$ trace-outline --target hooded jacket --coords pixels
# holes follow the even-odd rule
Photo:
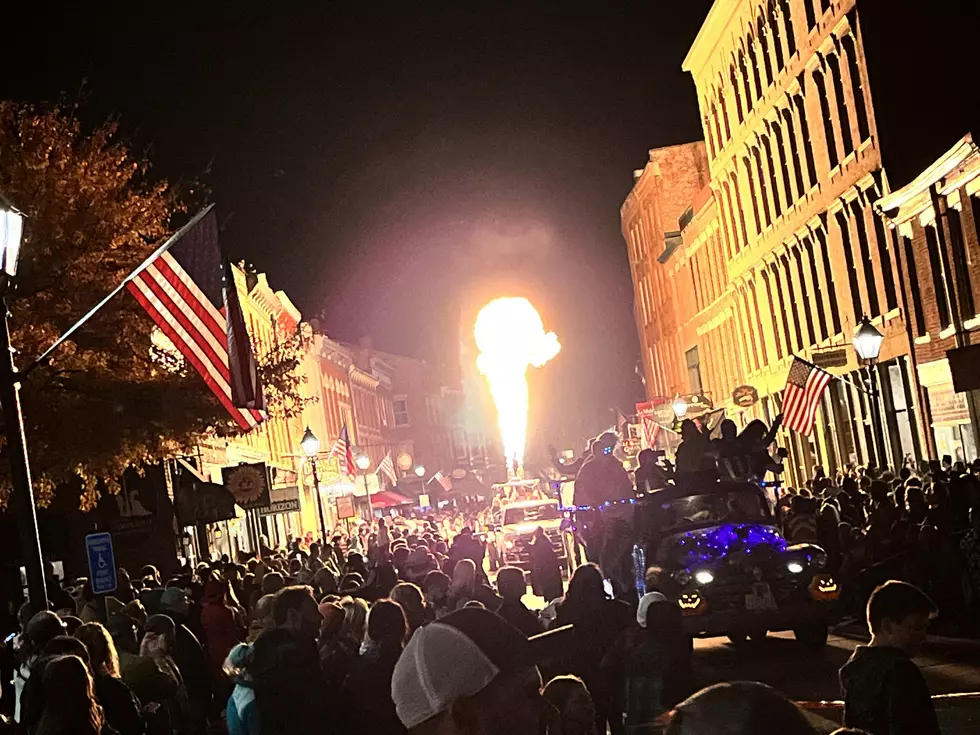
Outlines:
[[[839,672],[841,688],[845,704],[844,722],[847,727],[865,730],[873,735],[940,735],[940,729],[927,685],[919,669],[901,649],[890,647],[858,646],[848,661]]]

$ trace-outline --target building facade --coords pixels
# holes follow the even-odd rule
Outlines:
[[[876,213],[875,204],[887,193],[857,4],[852,0],[719,0],[713,5],[684,62],[697,88],[709,171],[710,196],[689,197],[690,214],[674,227],[668,223],[637,237],[629,211],[637,206],[626,199],[622,225],[633,263],[637,246],[651,256],[634,273],[639,312],[648,299],[664,330],[675,331],[680,344],[652,344],[646,323],[640,325],[649,396],[695,391],[697,384],[741,423],[756,417],[771,422],[780,411],[783,387],[793,355],[825,365],[843,380],[833,381],[820,406],[815,429],[809,437],[784,431],[780,438],[790,451],[789,480],[798,484],[819,464],[829,469],[886,458],[891,463],[922,455],[921,407],[913,370],[898,238]],[[865,316],[885,335],[877,371],[883,426],[875,428],[865,371],[852,347],[853,334]],[[666,177],[661,186],[644,188],[642,176],[631,194],[652,210],[669,208],[654,201],[663,192],[685,190],[692,170],[674,182]],[[744,385],[754,387],[761,400],[748,408],[735,405],[729,390]],[[665,250],[661,232],[680,229],[679,244]],[[653,284],[654,294],[644,295],[643,278]]]

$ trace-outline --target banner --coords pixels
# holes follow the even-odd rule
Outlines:
[[[282,487],[273,487],[270,491],[270,501],[269,505],[258,508],[258,511],[261,516],[273,515],[281,513],[296,512],[300,510],[299,486],[284,486]]]
[[[244,510],[248,510],[270,505],[270,497],[271,493],[268,468],[265,463],[255,463],[222,468],[223,484],[233,495],[237,504]]]

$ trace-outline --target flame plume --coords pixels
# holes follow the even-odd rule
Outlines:
[[[523,467],[526,440],[529,399],[526,373],[529,366],[540,367],[557,355],[561,347],[555,332],[545,332],[540,315],[526,298],[498,298],[485,305],[478,314],[474,329],[475,340],[480,353],[477,359],[477,368],[486,377],[498,414],[498,421],[504,453],[509,468],[514,460],[519,467]]]

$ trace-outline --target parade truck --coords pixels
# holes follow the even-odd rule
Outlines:
[[[566,517],[557,499],[539,499],[523,500],[502,504],[496,512],[495,525],[495,539],[501,563],[530,570],[530,547],[534,540],[536,529],[540,527],[549,540],[563,569],[567,569],[571,537]]]
[[[658,589],[674,599],[682,610],[685,632],[696,637],[728,636],[735,644],[764,638],[769,631],[793,630],[797,640],[815,649],[826,645],[828,629],[840,590],[836,578],[826,570],[827,554],[818,546],[809,544],[789,545],[781,534],[773,515],[773,504],[759,483],[698,478],[696,474],[633,502],[633,542],[629,566],[638,594],[644,594],[650,567]]]

